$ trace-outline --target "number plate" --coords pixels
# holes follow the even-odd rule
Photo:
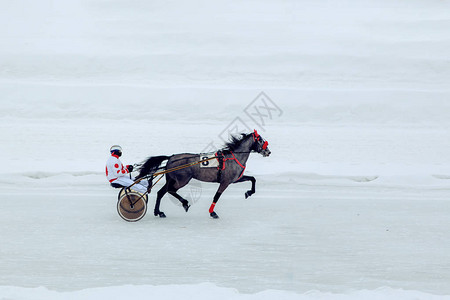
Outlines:
[[[200,162],[200,167],[203,168],[210,168],[215,167],[216,169],[219,165],[217,159],[213,159],[211,160],[205,161],[201,163]],[[204,160],[206,159],[215,157],[215,155],[213,154],[206,153],[204,154],[200,154],[200,160]]]

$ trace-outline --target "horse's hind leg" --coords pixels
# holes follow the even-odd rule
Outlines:
[[[164,214],[165,213],[160,211],[160,204],[161,200],[168,190],[168,186],[169,184],[167,180],[165,184],[158,192],[154,210],[154,215],[163,218],[164,218],[167,216]]]
[[[188,180],[187,182],[183,182],[181,183],[174,180],[170,180],[169,182],[168,189],[169,194],[171,195],[180,201],[182,205],[186,212],[187,212],[190,206],[188,201],[178,194],[177,191],[188,183]]]

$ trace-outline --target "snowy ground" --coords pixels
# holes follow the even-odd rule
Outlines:
[[[448,299],[450,295],[450,118],[450,53],[450,3],[446,1],[315,1],[194,2],[170,1],[135,2],[90,0],[86,1],[18,1],[5,3],[0,15],[0,130],[2,162],[0,173],[0,299],[70,299],[177,298],[259,299]],[[218,185],[194,182],[179,193],[191,200],[192,206],[188,214],[169,197],[163,199],[162,208],[169,218],[161,219],[152,216],[155,193],[151,193],[149,214],[136,224],[122,221],[115,210],[117,191],[109,187],[103,173],[110,145],[120,143],[124,149],[124,163],[138,163],[148,156],[187,152],[199,153],[212,145],[219,147],[233,125],[242,130],[257,128],[273,153],[268,159],[252,153],[246,172],[257,178],[257,193],[247,200],[243,197],[250,184],[239,184],[228,188],[215,209],[222,219],[210,220],[208,209]],[[261,91],[273,110],[258,108],[267,115],[262,119],[245,113],[262,104]]]

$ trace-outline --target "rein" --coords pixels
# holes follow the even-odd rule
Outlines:
[[[137,180],[131,185],[127,188],[130,188],[144,179],[145,179],[151,176],[154,177],[158,177],[156,176],[162,175],[175,171],[189,167],[205,162],[211,160],[216,159],[216,157],[213,157],[194,162],[176,167],[162,171],[153,173],[153,174],[142,177]]]
[[[239,152],[233,151],[233,153],[240,153],[238,154],[245,153],[250,153],[255,151],[237,151]],[[142,163],[136,163],[138,164],[133,164],[133,167],[138,168],[145,164]],[[172,163],[176,162],[187,159],[185,158],[181,158],[176,160],[171,161]],[[208,152],[206,153],[200,153],[203,154],[214,154],[218,152]],[[217,151],[230,151],[231,153],[231,150],[225,149],[221,149]],[[154,170],[161,170],[165,168],[166,167],[159,167]],[[201,155],[199,154],[192,154],[191,157],[195,157]],[[206,161],[205,159],[204,161]]]

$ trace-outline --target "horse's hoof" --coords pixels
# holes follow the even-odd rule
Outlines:
[[[215,212],[211,212],[213,213],[210,213],[211,218],[216,219],[220,218],[219,217]]]
[[[184,202],[183,207],[186,212],[188,212],[188,211],[190,207],[191,206],[187,203],[185,203]]]
[[[246,199],[252,195],[254,193],[251,191],[247,191],[245,194],[245,199]]]
[[[155,212],[154,214],[155,216],[159,216],[161,218],[166,218],[166,214],[165,216],[164,212]]]

